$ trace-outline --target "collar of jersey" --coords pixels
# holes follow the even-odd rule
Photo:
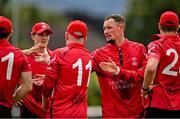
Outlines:
[[[10,44],[8,40],[0,40],[0,44],[3,45],[9,45]]]
[[[162,36],[163,39],[167,39],[171,38],[175,39],[179,37],[180,37],[180,36],[177,32],[175,35],[171,35],[167,34],[163,35]]]
[[[122,49],[126,49],[129,42],[129,41],[126,37],[125,40],[121,46],[119,47],[113,44],[107,44],[111,47],[117,49],[121,48]]]

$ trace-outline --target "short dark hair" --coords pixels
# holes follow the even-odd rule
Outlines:
[[[125,24],[125,19],[122,15],[118,14],[113,14],[105,17],[105,21],[111,19],[111,18],[115,20],[115,22],[121,23]]]
[[[10,33],[5,33],[3,32],[4,28],[0,28],[0,39],[7,38],[8,37]]]
[[[163,31],[168,32],[172,32],[170,31],[174,32],[177,32],[178,28],[179,27],[169,27],[160,25],[160,26],[162,30]]]

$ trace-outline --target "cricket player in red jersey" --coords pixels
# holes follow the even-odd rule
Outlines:
[[[12,104],[26,96],[28,92],[32,89],[32,83],[31,78],[32,74],[31,73],[31,69],[29,64],[25,56],[22,51],[9,43],[9,40],[12,35],[13,32],[12,27],[12,22],[8,19],[2,16],[0,16],[0,118],[10,118],[11,116],[11,114]],[[21,85],[17,88],[18,84],[19,86],[19,81],[21,81]]]
[[[145,117],[150,118],[171,118],[176,117],[176,118],[180,117],[180,38],[178,33],[177,32],[179,23],[179,19],[176,13],[175,13],[171,11],[166,11],[161,15],[159,23],[159,28],[161,36],[160,39],[152,42],[148,45],[148,62],[146,67],[143,85],[142,90],[145,96],[150,93],[149,97],[146,97],[150,99],[147,105],[145,105],[147,110],[146,109]]]
[[[53,88],[54,88],[53,94],[52,109],[52,118],[87,118],[87,94],[89,81],[91,70],[91,56],[89,52],[84,46],[84,44],[87,39],[87,32],[88,30],[86,24],[82,21],[78,20],[74,20],[68,25],[67,30],[65,34],[66,42],[66,47],[60,48],[55,50],[54,52],[55,56],[54,57],[50,62],[47,75],[45,81],[43,85],[43,109],[46,110],[47,106],[47,101],[46,103],[47,98],[51,96]]]
[[[47,113],[43,112],[42,109],[42,86],[44,81],[46,70],[47,72],[48,61],[49,61],[52,54],[52,51],[47,48],[49,42],[50,36],[52,33],[52,31],[50,27],[47,23],[43,22],[38,22],[33,26],[31,34],[31,37],[34,42],[34,46],[32,48],[24,50],[23,52],[27,55],[28,60],[31,65],[32,71],[33,90],[23,99],[23,106],[21,109],[21,117],[24,118],[42,118],[47,117]]]
[[[101,95],[102,110],[102,114],[103,118],[135,118],[140,117],[140,115],[143,110],[143,106],[141,100],[141,89],[142,81],[144,73],[144,69],[146,62],[146,51],[145,47],[141,44],[136,42],[131,41],[124,37],[125,21],[124,17],[118,14],[113,14],[106,17],[104,23],[103,27],[105,36],[108,44],[105,46],[95,50],[92,54],[92,67],[94,71],[96,71],[100,87]]]

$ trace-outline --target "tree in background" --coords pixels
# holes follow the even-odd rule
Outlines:
[[[0,15],[2,16],[6,14],[6,11],[4,11],[8,8],[6,8],[9,1],[10,0],[0,0],[0,6],[1,10],[0,11]]]
[[[133,40],[134,39],[146,45],[151,41],[152,34],[154,34],[159,33],[157,25],[158,25],[160,14],[164,11],[169,10],[174,11],[178,14],[180,14],[179,0],[129,0],[129,7],[127,8],[126,21],[127,25],[126,30],[126,34],[129,38]]]

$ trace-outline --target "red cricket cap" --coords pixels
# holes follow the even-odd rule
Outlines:
[[[47,23],[43,22],[39,22],[37,23],[33,26],[31,34],[35,34],[35,33],[39,34],[45,31],[49,31],[50,34],[52,34],[52,32],[51,28]]]
[[[0,32],[3,33],[11,33],[12,31],[12,24],[11,20],[10,20],[3,16],[0,16]]]
[[[163,13],[160,18],[160,23],[159,21],[160,25],[170,27],[178,27],[179,23],[179,19],[176,13],[175,13],[171,11],[167,11]]]
[[[74,37],[78,39],[82,37],[85,38],[87,37],[87,32],[88,30],[86,25],[83,21],[79,20],[75,20],[71,22],[70,22],[67,28],[67,32],[69,33]]]

